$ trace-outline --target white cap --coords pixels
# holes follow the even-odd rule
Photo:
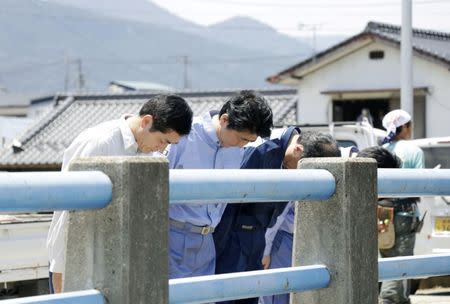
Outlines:
[[[386,129],[388,134],[392,132],[395,134],[397,128],[411,121],[411,115],[405,111],[400,109],[398,109],[390,112],[385,115],[382,121],[382,126]]]

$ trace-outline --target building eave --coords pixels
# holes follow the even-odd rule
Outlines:
[[[266,81],[275,84],[281,84],[293,86],[298,85],[305,76],[337,60],[354,52],[371,43],[376,42],[383,43],[392,47],[400,48],[400,41],[388,35],[384,35],[367,29],[366,30],[339,43],[309,58],[274,75],[267,77]],[[444,56],[442,56],[431,50],[427,50],[413,45],[413,51],[414,55],[425,59],[437,64],[442,65],[447,69],[450,70],[450,60]],[[415,30],[415,33],[421,33],[421,31]]]
[[[337,100],[342,99],[362,99],[360,98],[369,99],[374,98],[374,99],[400,97],[400,88],[368,88],[366,89],[333,89],[322,91],[319,94],[331,96],[332,98]],[[414,87],[414,96],[423,96],[429,93],[428,87]]]

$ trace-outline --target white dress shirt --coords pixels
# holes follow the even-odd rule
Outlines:
[[[71,144],[65,151],[63,156],[62,171],[68,170],[69,165],[72,160],[82,157],[99,156],[134,156],[139,154],[138,150],[138,146],[131,130],[126,121],[127,115],[119,119],[102,123],[86,130],[79,134]],[[47,240],[47,246],[50,266],[49,269],[52,272],[63,273],[65,265],[65,251],[67,239],[67,223],[69,211],[56,211],[53,216]]]

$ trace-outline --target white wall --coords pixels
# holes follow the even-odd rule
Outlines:
[[[298,123],[327,123],[331,117],[329,105],[331,101],[331,96],[319,94],[323,91],[334,90],[358,90],[396,88],[400,88],[400,50],[396,48],[378,42],[374,42],[304,77],[300,82],[299,88],[298,117]],[[450,87],[450,72],[440,65],[415,56],[414,61],[414,87],[430,87],[431,93],[427,97],[426,130],[428,137],[450,135]],[[369,60],[369,52],[373,50],[384,50],[385,54],[382,60]]]
[[[426,137],[450,136],[450,71],[441,65],[430,63],[431,62],[421,58],[416,58],[414,61],[414,82],[424,83],[428,86],[430,91],[426,98]]]
[[[13,139],[17,138],[21,135],[33,124],[34,120],[28,119],[29,118],[24,118],[8,117],[0,116],[0,148],[11,144]]]

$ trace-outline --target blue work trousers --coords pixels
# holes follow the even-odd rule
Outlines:
[[[271,258],[270,263],[269,269],[283,268],[292,266],[292,254],[293,238],[293,234],[282,230],[279,230],[276,235],[273,242],[270,258]],[[259,304],[288,304],[290,295],[288,294],[280,294],[282,295],[265,296],[259,298]]]
[[[253,230],[247,230],[238,228],[234,228],[230,233],[230,236],[221,253],[217,258],[216,267],[216,274],[227,273],[250,271],[263,269],[261,260],[263,255],[265,244],[265,229],[260,228]],[[250,298],[220,303],[228,303],[255,304],[258,302],[258,298]]]
[[[170,225],[169,240],[169,279],[207,275],[211,275],[215,273],[215,249],[212,234],[201,235],[202,234],[189,231],[189,225],[186,225],[186,228],[180,228]]]

